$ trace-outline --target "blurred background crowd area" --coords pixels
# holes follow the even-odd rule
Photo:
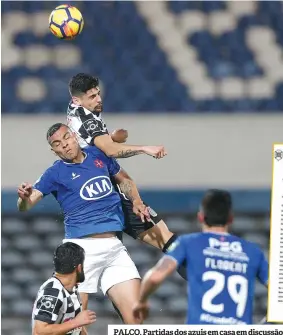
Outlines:
[[[2,222],[2,300],[1,310],[2,316],[2,335],[30,335],[30,319],[33,301],[38,289],[43,282],[52,275],[52,257],[55,247],[61,243],[64,232],[63,224],[58,216],[51,213],[44,213],[35,215],[27,215],[23,218],[15,215],[4,215]],[[160,324],[183,324],[186,318],[187,304],[186,283],[178,274],[174,274],[160,287],[150,300],[150,317],[147,323]],[[263,213],[237,213],[232,232],[257,243],[264,249],[266,257],[268,257],[269,225],[269,216]],[[90,327],[94,334],[106,334],[107,324],[117,324],[121,323],[110,302],[101,292],[96,295],[90,295],[89,308],[97,313],[97,323]],[[124,235],[124,242],[142,277],[148,269],[154,265],[162,256],[161,252],[138,241]],[[200,231],[200,227],[192,214],[172,214],[162,215],[168,226],[176,233],[188,233]],[[254,322],[256,323],[265,315],[267,306],[267,289],[257,282],[255,289],[256,298],[254,302]]]
[[[48,18],[51,10],[63,2],[41,1],[3,1],[2,9],[2,113],[57,113],[64,112],[68,92],[65,87],[71,75],[78,71],[88,72],[98,76],[101,80],[105,99],[105,109],[109,112],[180,112],[184,113],[219,112],[248,112],[281,111],[283,107],[283,75],[282,52],[283,36],[282,1],[154,1],[122,2],[118,1],[72,2],[82,12],[85,22],[83,33],[72,42],[59,40],[49,33]]]
[[[72,2],[83,14],[85,25],[82,34],[73,41],[60,41],[48,31],[48,18],[51,10],[63,3],[58,1],[5,1],[1,3],[2,11],[2,121],[11,120],[15,131],[23,128],[28,129],[28,123],[36,117],[38,122],[51,114],[64,115],[69,98],[67,87],[70,77],[78,72],[87,72],[100,77],[105,113],[131,117],[145,114],[150,123],[151,115],[158,114],[165,125],[169,111],[170,117],[194,114],[204,126],[207,118],[223,112],[223,117],[232,116],[252,115],[254,122],[262,115],[281,115],[283,108],[283,8],[282,1],[158,1],[120,2],[116,1]],[[2,335],[30,335],[30,319],[33,300],[39,287],[52,273],[52,257],[54,248],[61,242],[63,235],[63,225],[57,207],[52,204],[40,206],[38,211],[19,216],[16,210],[16,186],[12,183],[2,190],[2,295],[1,299]],[[259,244],[268,256],[269,232],[270,185],[268,175],[265,189],[251,191],[247,182],[244,194],[235,192],[234,197],[236,218],[232,231]],[[165,218],[170,229],[178,233],[198,231],[195,216],[202,193],[182,187],[189,200],[178,198],[179,187],[166,193],[159,190],[157,198],[153,184],[151,191],[144,193],[146,199]],[[175,274],[158,291],[151,300],[151,316],[148,323],[176,324],[184,322],[187,307],[185,290],[187,284]],[[126,237],[124,242],[142,274],[159,259],[160,253],[154,249]],[[120,323],[110,304],[101,294],[90,299],[90,307],[98,313],[98,322],[91,328],[95,334],[104,334],[108,323]],[[254,323],[258,322],[266,313],[267,296],[265,287],[257,285],[254,309]],[[9,149],[10,137],[2,138],[4,150]],[[232,177],[226,181],[228,187],[237,187]],[[238,137],[231,122],[231,141]],[[238,163],[247,166],[247,172],[254,177],[253,172],[248,169],[249,161]],[[24,134],[36,142],[32,130]],[[32,159],[25,163],[25,168],[32,168]],[[213,134],[202,135],[207,143]],[[16,179],[15,175],[7,175],[9,180]],[[250,128],[251,139],[256,128]],[[247,159],[258,159],[250,154]],[[15,155],[10,149],[8,155]],[[218,174],[216,169],[210,172]],[[245,148],[238,147],[239,152]]]

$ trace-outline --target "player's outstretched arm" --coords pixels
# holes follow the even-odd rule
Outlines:
[[[142,281],[141,285],[140,296],[139,301],[133,310],[134,317],[138,320],[142,321],[147,318],[148,314],[148,309],[149,309],[147,301],[149,297],[161,284],[165,279],[175,271],[178,265],[176,260],[168,256],[164,256],[156,265],[156,266],[149,270],[145,275]]]
[[[81,327],[94,323],[96,320],[96,316],[95,312],[89,310],[85,310],[81,312],[73,319],[68,321],[61,324],[51,324],[41,321],[37,320],[36,319],[34,328],[33,335],[64,335],[70,331],[75,329]]]
[[[128,144],[114,142],[109,134],[105,134],[96,137],[93,139],[94,145],[104,152],[108,157],[121,158],[127,158],[138,155],[142,154],[146,154],[155,158],[158,159],[162,158],[167,155],[164,146],[153,146],[131,145],[126,145]]]
[[[18,190],[18,194],[19,198],[18,199],[17,206],[19,211],[27,211],[33,207],[37,202],[41,200],[43,196],[41,192],[35,189],[33,189],[32,185],[28,183],[23,183],[19,186]]]
[[[150,215],[147,208],[143,203],[136,185],[132,178],[128,175],[126,171],[121,168],[119,172],[114,176],[115,180],[119,186],[122,193],[124,193],[127,198],[133,203],[133,209],[134,213],[140,217],[143,223],[144,221],[145,223],[145,219],[150,220]]]
[[[161,260],[151,269],[146,273],[142,281],[141,285],[140,298],[140,302],[146,302],[149,296],[159,287],[161,283],[177,269],[178,264],[176,260],[169,256],[163,256]]]

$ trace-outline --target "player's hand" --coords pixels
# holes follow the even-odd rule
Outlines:
[[[77,325],[77,327],[80,327],[88,325],[94,323],[96,320],[96,313],[92,311],[88,310],[84,310],[77,315],[75,319],[74,319]]]
[[[147,302],[143,303],[139,302],[134,306],[133,311],[133,315],[137,322],[140,323],[146,319],[148,317],[149,307]]]
[[[145,146],[144,148],[144,152],[148,155],[153,157],[157,159],[160,159],[166,156],[167,154],[166,150],[165,150],[164,146]]]
[[[81,335],[88,335],[88,333],[85,326],[83,328],[82,326]]]
[[[115,130],[111,133],[111,137],[114,142],[121,143],[125,143],[128,137],[128,131],[124,129],[119,129]]]
[[[146,218],[147,221],[149,221],[151,220],[149,211],[148,210],[148,209],[141,200],[134,200],[133,203],[133,211],[136,215],[140,217],[141,220],[144,224]]]
[[[17,191],[18,195],[22,200],[26,200],[31,196],[32,192],[32,185],[29,183],[23,182],[25,183],[22,183],[19,187]]]

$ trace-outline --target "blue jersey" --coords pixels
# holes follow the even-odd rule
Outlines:
[[[261,249],[253,243],[244,240],[235,236],[228,234],[205,233],[186,234],[182,236],[169,248],[168,254],[176,260],[179,265],[186,261],[187,265],[188,291],[188,305],[187,324],[252,324],[252,320],[254,289],[255,282],[257,277],[263,284],[267,284],[268,278],[268,264]]]
[[[68,163],[61,160],[57,161],[49,168],[45,172],[34,185],[34,188],[41,192],[45,196],[51,193],[59,203],[64,214],[65,234],[65,238],[78,238],[92,234],[102,233],[112,231],[122,231],[124,227],[124,218],[121,206],[120,197],[113,187],[110,178],[115,175],[120,171],[120,167],[116,160],[108,157],[101,151],[95,147],[89,147],[84,150],[86,157],[82,163]]]

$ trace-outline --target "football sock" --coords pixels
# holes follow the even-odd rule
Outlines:
[[[182,278],[187,281],[187,276],[186,261],[184,261],[177,269],[177,271]],[[175,233],[165,244],[162,250],[165,254],[166,254],[171,245],[175,242],[178,237],[177,233],[176,235]]]

